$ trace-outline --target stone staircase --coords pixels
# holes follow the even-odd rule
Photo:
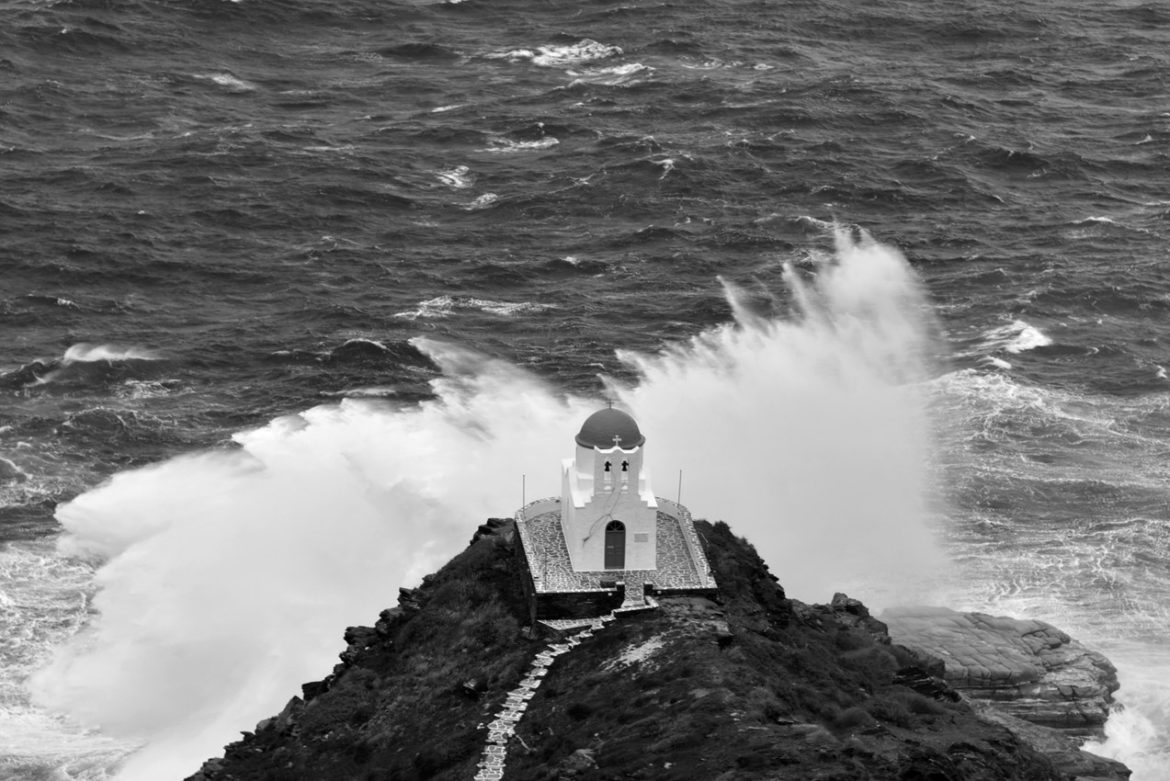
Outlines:
[[[515,689],[508,693],[502,706],[495,719],[487,724],[488,736],[479,762],[474,781],[498,781],[503,778],[506,764],[507,744],[515,734],[515,729],[553,662],[562,654],[566,653],[616,618],[612,613],[602,617],[589,619],[540,622],[564,635],[563,639],[552,641],[536,655],[527,673]]]

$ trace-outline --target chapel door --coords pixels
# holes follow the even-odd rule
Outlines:
[[[622,522],[615,520],[607,524],[605,531],[605,544],[604,565],[606,570],[615,569],[620,570],[625,569],[626,535],[626,529]]]

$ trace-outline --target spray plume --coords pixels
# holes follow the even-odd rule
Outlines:
[[[116,774],[120,781],[151,781],[188,775],[242,729],[278,710],[303,681],[320,678],[332,665],[346,624],[368,623],[397,593],[458,551],[485,515],[510,513],[519,503],[520,474],[528,474],[529,499],[559,493],[558,460],[571,452],[575,429],[599,402],[561,396],[530,375],[502,362],[425,339],[415,343],[444,370],[432,400],[406,410],[354,400],[312,409],[238,437],[240,450],[181,458],[121,475],[59,509],[64,554],[100,556],[94,623],[32,681],[39,703],[145,745]],[[685,501],[700,516],[724,520],[753,541],[793,596],[823,600],[829,587],[889,577],[932,554],[921,505],[926,430],[916,389],[925,345],[922,296],[904,258],[879,244],[839,241],[837,261],[808,284],[788,274],[799,316],[776,322],[747,314],[735,289],[726,287],[738,320],[655,356],[623,354],[642,378],[635,386],[610,389],[648,433],[647,459],[666,479],[657,492],[668,495],[678,468],[687,474]]]

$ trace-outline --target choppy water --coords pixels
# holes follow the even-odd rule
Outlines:
[[[673,495],[682,468],[684,502],[752,537],[794,596],[822,600],[836,587],[879,605],[913,592],[955,605],[1049,619],[1105,651],[1122,667],[1124,704],[1106,746],[1151,781],[1170,755],[1167,499],[1167,256],[1170,13],[1158,3],[672,2],[141,2],[0,0],[0,665],[0,778],[177,778],[330,667],[345,623],[368,622],[395,592],[459,548],[480,518],[517,507],[522,473],[532,494],[557,492],[554,469],[576,424],[608,391],[643,420],[659,493]],[[908,260],[864,240],[835,247],[833,224],[899,248]]]

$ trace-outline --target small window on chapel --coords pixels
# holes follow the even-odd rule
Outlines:
[[[621,471],[626,472],[628,472],[629,466],[629,461],[627,460],[623,460],[621,464]]]
[[[609,472],[611,472],[612,465],[612,461],[605,461],[604,464],[604,471],[608,473]]]

